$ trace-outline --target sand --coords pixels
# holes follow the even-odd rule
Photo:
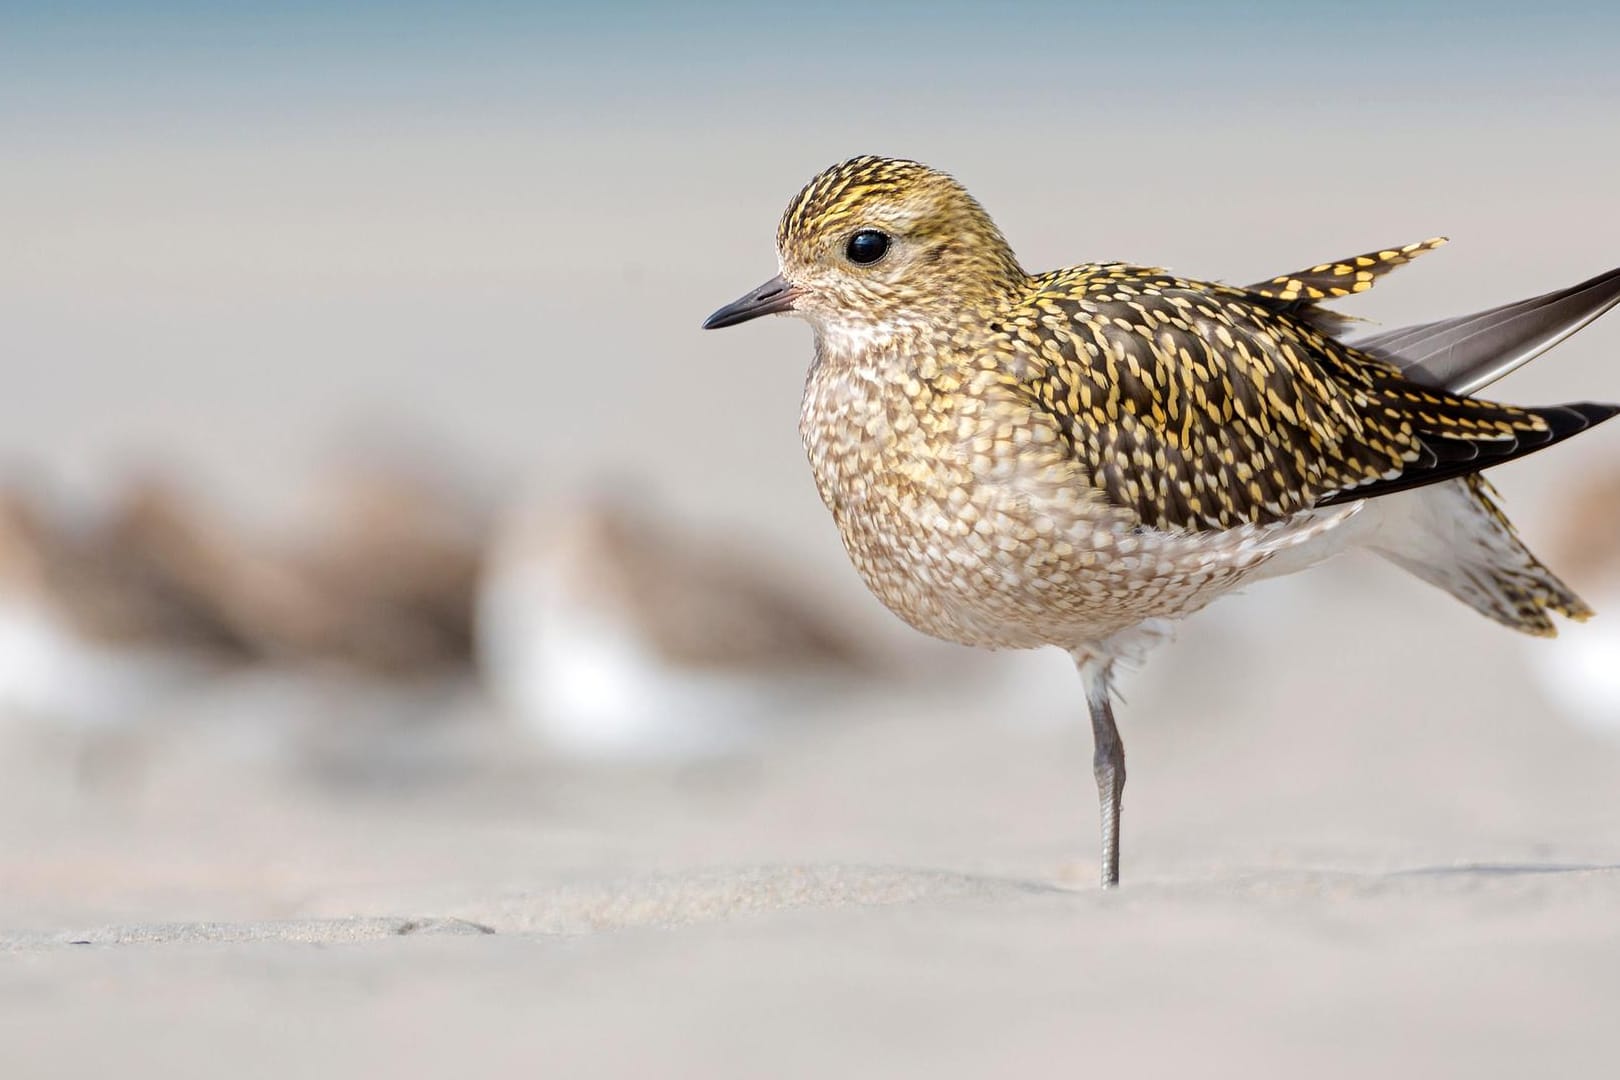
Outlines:
[[[1088,1075],[1607,1075],[1620,1041],[1620,746],[1552,716],[1528,680],[1520,642],[1389,572],[1351,563],[1310,586],[1261,589],[1191,627],[1128,692],[1121,715],[1130,757],[1123,889],[1095,890],[1089,748],[1062,657],[995,658],[928,685],[888,686],[831,705],[812,726],[740,761],[612,768],[554,761],[482,708],[468,687],[431,718],[396,726],[344,716],[223,724],[213,711],[98,739],[8,726],[0,820],[0,1076],[561,1075],[565,1076]]]

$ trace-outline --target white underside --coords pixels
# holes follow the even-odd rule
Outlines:
[[[106,728],[130,722],[137,714],[192,674],[192,666],[166,651],[127,646],[102,645],[86,641],[41,606],[14,598],[0,599],[0,712],[84,728]]]
[[[1243,575],[1241,584],[1298,573],[1356,548],[1368,549],[1478,609],[1511,608],[1512,601],[1500,587],[1503,577],[1533,578],[1545,573],[1491,514],[1482,508],[1463,480],[1454,480],[1298,516],[1298,527],[1287,527],[1264,543],[1267,559]],[[1077,657],[1093,656],[1103,663],[1119,659],[1129,664],[1139,662],[1147,652],[1173,635],[1174,621],[1153,618],[1076,653]],[[1620,672],[1620,658],[1612,665]]]
[[[789,675],[731,669],[705,670],[681,666],[662,657],[625,614],[577,597],[542,566],[508,566],[483,587],[479,609],[479,660],[491,690],[520,724],[558,752],[575,757],[619,759],[698,758],[734,753],[758,741],[801,704],[808,688]]]

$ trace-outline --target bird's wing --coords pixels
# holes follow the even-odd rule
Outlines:
[[[1602,418],[1580,406],[1537,411],[1475,400],[1412,383],[1395,365],[1340,344],[1311,325],[1238,288],[1178,279],[1156,271],[1111,265],[1076,268],[1039,279],[1037,290],[1004,326],[1006,347],[1016,356],[1008,377],[1034,406],[1053,417],[1081,468],[1104,497],[1158,529],[1207,530],[1277,520],[1313,506],[1367,497],[1477,471],[1573,433]]]
[[[1354,338],[1354,347],[1395,363],[1412,381],[1460,394],[1471,394],[1527,363],[1620,303],[1620,267],[1567,288],[1467,315]]]
[[[1469,395],[1534,359],[1620,303],[1620,267],[1570,287],[1466,315],[1390,330],[1360,334],[1349,340],[1358,349],[1391,361],[1416,383]],[[1325,263],[1246,286],[1246,291],[1276,301],[1281,309],[1329,333],[1343,332],[1358,320],[1322,308],[1319,303],[1368,290],[1380,276],[1448,242],[1444,236]]]
[[[1323,302],[1367,291],[1383,275],[1446,243],[1446,237],[1434,237],[1396,247],[1381,249],[1317,265],[1246,286],[1244,291],[1269,299],[1277,310],[1285,311],[1327,333],[1341,334],[1359,320],[1321,306]]]
[[[1369,290],[1379,277],[1446,243],[1447,237],[1434,237],[1398,247],[1382,249],[1321,264],[1266,280],[1246,287],[1246,291],[1280,301],[1323,301]]]

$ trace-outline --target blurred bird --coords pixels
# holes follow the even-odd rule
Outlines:
[[[792,573],[710,539],[686,535],[639,508],[603,496],[551,513],[516,513],[498,539],[479,594],[478,645],[481,668],[497,696],[557,749],[581,757],[634,759],[707,757],[737,751],[767,733],[759,718],[805,705],[869,669],[865,648],[792,583]]]
[[[66,525],[22,491],[0,493],[0,708],[89,732],[117,729],[193,681],[242,656],[242,645],[203,608],[161,576],[151,572],[105,529]]]
[[[322,515],[323,534],[289,551],[250,535],[182,497],[168,484],[148,480],[129,489],[108,532],[108,541],[207,617],[254,659],[276,664],[327,667],[409,680],[468,668],[471,660],[470,617],[482,536],[451,538],[440,533],[425,495],[410,494],[406,479],[388,480],[380,473],[345,477],[346,500]]]
[[[372,625],[368,639],[376,645],[363,665],[381,672],[421,674],[471,668],[475,593],[490,539],[491,515],[479,484],[452,465],[453,459],[441,452],[433,455],[385,449],[346,453],[320,472],[310,489],[313,496],[303,519],[310,523],[298,547],[300,564],[317,586],[369,615],[355,626]]]
[[[1536,649],[1531,660],[1544,692],[1563,715],[1582,726],[1610,737],[1620,737],[1620,622],[1605,618],[1571,636],[1566,646],[1551,650]],[[1620,463],[1613,463],[1581,478],[1571,493],[1570,513],[1549,541],[1549,548],[1572,578],[1602,606],[1620,607]]]
[[[793,313],[812,324],[816,345],[799,424],[817,484],[858,572],[883,602],[919,631],[990,649],[1056,645],[1072,653],[1084,681],[1095,737],[1094,771],[1102,810],[1101,883],[1118,883],[1118,821],[1126,766],[1110,703],[1113,670],[1167,635],[1174,623],[1244,582],[1303,569],[1350,546],[1369,547],[1511,628],[1550,636],[1553,612],[1581,620],[1590,610],[1521,544],[1478,471],[1559,441],[1613,416],[1617,406],[1588,404],[1526,409],[1465,396],[1537,355],[1620,300],[1620,270],[1524,303],[1344,343],[1345,321],[1320,303],[1368,289],[1381,274],[1444,242],[1440,239],[1367,253],[1243,287],[1177,278],[1160,269],[1105,262],[1028,275],[984,209],[951,177],[915,162],[862,156],[822,171],[790,203],[776,231],[781,275],[710,316],[705,328],[725,327],[769,313]]]

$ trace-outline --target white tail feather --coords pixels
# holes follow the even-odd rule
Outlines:
[[[1365,545],[1425,581],[1443,589],[1492,619],[1523,632],[1550,637],[1557,632],[1548,612],[1556,612],[1581,621],[1592,611],[1528,550],[1492,500],[1490,486],[1477,474],[1377,499],[1379,522]]]

